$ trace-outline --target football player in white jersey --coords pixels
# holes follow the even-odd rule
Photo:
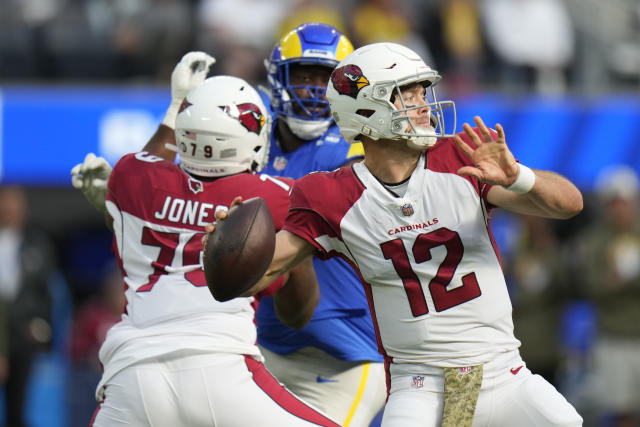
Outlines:
[[[297,181],[292,191],[289,214],[281,231],[277,235],[276,254],[265,276],[246,295],[256,292],[310,254],[323,257],[342,256],[358,270],[371,307],[380,349],[387,363],[389,394],[382,422],[384,427],[443,426],[581,426],[582,418],[552,385],[530,371],[518,353],[519,342],[513,334],[511,307],[496,245],[489,224],[490,213],[496,206],[518,213],[561,219],[571,218],[583,209],[582,193],[568,180],[550,171],[533,170],[517,162],[508,148],[503,128],[498,124],[495,131],[487,128],[479,117],[475,117],[476,128],[464,123],[464,131],[457,134],[447,128],[443,109],[454,106],[451,101],[437,102],[434,87],[441,77],[412,50],[394,43],[377,43],[357,49],[340,62],[332,74],[327,93],[334,117],[346,141],[364,143],[365,161],[331,172],[310,174]],[[220,221],[226,217],[226,212],[215,215]]]
[[[261,354],[256,344],[253,298],[237,298],[227,302],[216,301],[207,289],[201,263],[203,225],[212,220],[215,210],[226,210],[239,191],[246,197],[263,197],[269,206],[277,229],[281,227],[287,212],[289,189],[293,181],[256,174],[264,165],[268,151],[268,113],[258,93],[244,80],[227,76],[216,76],[205,80],[184,97],[178,97],[157,133],[147,145],[150,150],[126,155],[118,161],[109,176],[106,209],[114,235],[114,252],[125,281],[126,306],[121,321],[110,329],[100,350],[104,373],[96,391],[99,405],[91,422],[92,426],[313,426],[338,426],[334,422],[290,393],[263,367]],[[285,322],[300,326],[310,319],[318,299],[318,290],[310,258],[301,267],[275,286],[277,303],[295,309],[279,311]],[[75,171],[74,181],[102,179],[94,172],[101,162],[91,157]],[[210,58],[198,55],[183,58],[183,71],[191,79],[198,68],[193,63],[210,62]],[[168,145],[181,154],[177,164],[172,161],[175,154],[167,154],[165,141],[175,121],[175,145]],[[152,153],[167,155],[170,161]]]

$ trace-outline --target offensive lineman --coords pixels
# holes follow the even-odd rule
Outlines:
[[[206,80],[191,91],[182,103],[182,96],[175,96],[165,119],[166,124],[175,124],[175,136],[181,156],[178,165],[145,151],[126,155],[117,163],[109,177],[106,209],[114,231],[114,251],[125,280],[127,305],[121,321],[110,329],[99,353],[105,371],[95,393],[99,404],[91,426],[135,425],[172,426],[338,426],[334,422],[304,403],[279,384],[263,366],[262,357],[256,345],[253,298],[239,298],[226,302],[215,301],[207,290],[201,263],[203,223],[212,220],[215,210],[225,210],[239,190],[246,197],[260,196],[268,202],[277,229],[281,226],[287,211],[290,180],[254,174],[263,167],[268,150],[267,112],[257,92],[243,80],[226,76],[218,76]],[[310,258],[304,267],[289,275],[287,283],[276,292],[276,297],[297,310],[283,313],[292,324],[304,324],[310,317],[319,297]],[[174,72],[183,80],[172,77],[172,89],[192,85],[196,71],[202,79],[212,58],[197,52],[185,56]],[[74,185],[92,188],[100,162],[91,157],[74,172]],[[165,141],[166,129],[160,129],[147,146],[153,148]]]

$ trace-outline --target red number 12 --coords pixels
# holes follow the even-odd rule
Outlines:
[[[446,228],[441,228],[428,233],[418,235],[413,245],[412,251],[416,264],[431,260],[431,249],[441,246],[446,248],[446,255],[439,267],[436,274],[427,285],[434,303],[436,312],[440,312],[480,296],[481,292],[474,272],[469,273],[462,277],[463,285],[452,290],[446,289],[453,277],[455,271],[463,256],[464,250],[461,238],[457,233]],[[417,317],[428,313],[428,307],[419,278],[413,270],[407,253],[401,239],[396,239],[380,244],[385,259],[390,259],[405,288],[413,316]]]

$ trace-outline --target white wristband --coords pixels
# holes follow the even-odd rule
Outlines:
[[[509,186],[505,188],[518,194],[524,194],[529,192],[533,187],[535,183],[535,173],[529,168],[525,165],[519,164],[519,171],[518,176],[515,182]]]

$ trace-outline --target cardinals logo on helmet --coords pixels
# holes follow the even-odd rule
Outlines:
[[[357,65],[349,64],[334,70],[331,75],[331,81],[336,91],[340,94],[347,95],[355,99],[362,88],[370,84],[367,78],[363,74],[362,70]]]
[[[266,120],[258,106],[252,103],[242,103],[244,104],[239,104],[233,108],[229,106],[219,106],[223,111],[235,119],[239,120],[243,127],[245,127],[249,132],[253,132],[259,134],[264,125]]]
[[[181,104],[178,111],[178,114],[182,112],[187,108],[192,105],[185,97]]]

